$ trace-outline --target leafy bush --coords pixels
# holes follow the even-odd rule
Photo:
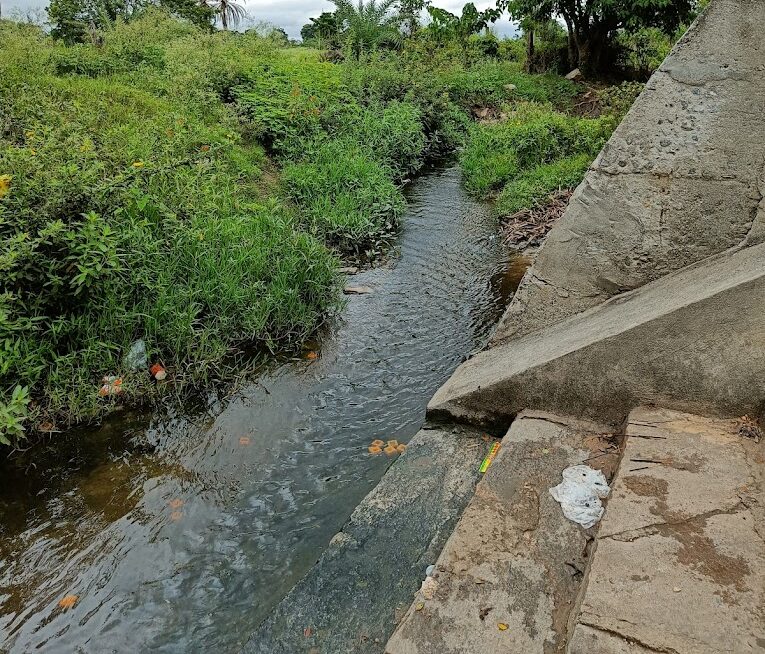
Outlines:
[[[622,82],[620,85],[607,87],[598,91],[597,96],[601,114],[611,116],[618,121],[624,117],[644,88],[645,84],[637,82]]]
[[[302,209],[301,213],[310,231],[346,251],[360,252],[380,238],[394,231],[405,206],[403,195],[392,182],[390,171],[367,154],[354,141],[330,140],[318,147],[307,161],[286,165],[282,177],[286,194]]]
[[[531,104],[518,105],[505,122],[488,125],[476,125],[472,128],[470,141],[461,158],[466,186],[470,192],[484,197],[499,189],[503,185],[528,169],[576,154],[587,154],[594,158],[611,133],[614,124],[612,118],[587,119],[568,116],[558,113],[547,107]]]
[[[592,158],[590,154],[585,153],[559,159],[549,163],[539,165],[521,173],[506,185],[498,197],[493,211],[500,216],[506,216],[514,214],[522,209],[534,206],[544,201],[550,194],[559,189],[573,188],[579,184],[591,162]]]
[[[565,107],[569,105],[576,91],[576,86],[569,81],[556,75],[532,75],[522,72],[520,65],[512,62],[485,62],[467,69],[454,69],[440,75],[440,81],[449,91],[451,98],[462,107],[468,109],[475,106],[498,106],[510,100],[525,100],[552,104],[558,107]]]
[[[215,81],[183,92],[182,80],[201,83],[195,72],[168,80],[166,70],[179,71],[186,35],[163,51],[161,68],[134,60],[128,69],[108,75],[60,74],[60,46],[39,38],[33,51],[15,38],[0,40],[0,297],[0,428],[8,441],[22,437],[24,420],[55,419],[66,424],[103,414],[112,403],[96,394],[103,374],[124,376],[124,399],[151,392],[146,371],[134,374],[124,366],[123,356],[135,339],[144,338],[152,359],[165,361],[178,381],[196,382],[224,373],[227,358],[240,343],[278,348],[302,342],[335,308],[337,295],[336,261],[324,245],[302,229],[291,210],[259,195],[263,149],[240,138],[236,115],[215,98]],[[229,48],[230,36],[210,37],[209,50]],[[230,79],[239,77],[249,64],[239,63]]]
[[[618,32],[614,43],[618,53],[617,64],[625,74],[635,79],[647,80],[654,71],[658,68],[669,53],[675,40],[658,28],[646,27],[638,30]]]

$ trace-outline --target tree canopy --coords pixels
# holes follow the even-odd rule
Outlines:
[[[536,20],[552,15],[558,16],[565,21],[569,34],[569,49],[572,66],[577,66],[584,72],[591,72],[600,68],[603,51],[609,40],[620,29],[634,30],[643,27],[658,27],[670,34],[682,24],[690,20],[699,7],[699,0],[500,0],[500,4],[505,6],[513,18],[520,20],[529,19]]]

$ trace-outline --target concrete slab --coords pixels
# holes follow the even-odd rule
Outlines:
[[[559,506],[549,494],[549,488],[558,484],[565,468],[585,461],[611,475],[619,461],[618,440],[600,426],[546,414],[524,413],[513,423],[492,466],[485,475],[438,560],[431,589],[419,590],[409,611],[385,649],[386,654],[517,654],[562,652],[566,644],[567,624],[587,563],[588,543],[593,536],[565,518]]]
[[[696,412],[724,416],[757,415],[765,396],[765,311],[765,243],[712,257],[533,334],[490,348],[462,364],[428,404],[431,417],[447,417],[482,424],[509,422],[512,415],[527,407],[621,423],[633,407],[648,403]]]
[[[574,629],[568,654],[619,654],[636,651],[705,654],[765,652],[765,442],[757,444],[738,435],[736,422],[707,419],[666,410],[641,408],[630,414],[625,451],[598,537],[585,591]]]
[[[407,451],[391,466],[378,485],[358,506],[341,532],[335,536],[318,562],[285,598],[253,635],[243,650],[248,653],[269,654],[372,654],[381,652],[419,585],[427,566],[435,561],[474,491],[479,475],[478,469],[490,446],[490,440],[479,431],[455,427],[447,429],[423,429],[410,441]]]
[[[750,245],[765,240],[765,213],[762,203],[765,171],[765,121],[761,120],[765,101],[765,33],[758,27],[765,22],[765,4],[759,0],[714,0],[705,13],[678,43],[610,139],[573,197],[566,213],[550,233],[531,270],[527,274],[492,339],[494,345],[529,334],[712,255],[743,244]]]

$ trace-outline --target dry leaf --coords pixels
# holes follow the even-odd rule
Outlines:
[[[77,595],[70,594],[61,599],[58,604],[59,608],[67,609],[72,608],[77,602],[79,598]]]
[[[497,623],[498,628],[500,631],[504,631],[508,630],[509,626],[505,623],[499,622],[501,623]]]

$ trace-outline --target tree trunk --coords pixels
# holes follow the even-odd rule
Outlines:
[[[228,25],[227,8],[225,5],[221,5],[220,9],[221,17],[222,27],[223,31],[228,30]]]
[[[532,72],[533,63],[534,61],[535,52],[534,31],[532,27],[527,30],[527,51],[526,66],[527,72]]]
[[[564,19],[566,23],[568,34],[567,44],[568,54],[568,62],[569,70],[576,68],[578,63],[578,55],[575,36],[574,25],[567,15],[564,15]]]

